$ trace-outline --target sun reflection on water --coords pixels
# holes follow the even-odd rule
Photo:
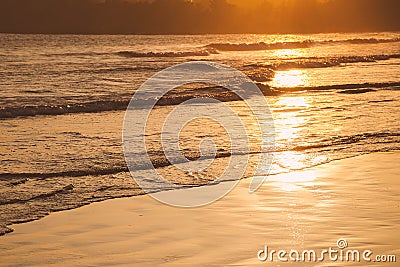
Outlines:
[[[308,111],[312,105],[312,98],[305,96],[281,96],[274,104],[273,110],[276,140],[276,144],[278,151],[274,156],[274,166],[277,172],[290,172],[279,177],[279,181],[270,180],[274,185],[279,187],[285,191],[292,191],[301,186],[313,184],[312,183],[316,176],[307,171],[303,172],[297,172],[314,163],[311,156],[301,151],[291,150],[291,146],[295,147],[295,144],[306,143],[306,140],[302,141],[301,138],[306,135],[302,132],[307,130],[307,126],[309,118],[303,114]]]
[[[288,97],[282,97],[278,100],[277,104],[281,106],[292,107],[302,107],[306,108],[310,107],[310,103],[309,98],[307,98],[303,96],[296,96],[294,97],[290,96]]]
[[[289,70],[287,71],[277,71],[273,80],[272,79],[271,87],[284,88],[301,87],[309,85],[308,84],[308,78],[307,73],[303,70]]]
[[[315,172],[315,171],[310,170],[308,171],[304,171],[288,173],[277,176],[273,176],[269,177],[269,180],[272,186],[274,186],[282,190],[283,191],[294,191],[304,189],[305,187],[309,187],[314,185],[314,182],[317,176]]]
[[[281,50],[276,50],[273,54],[273,56],[279,58],[279,59],[290,58],[299,57],[303,56],[304,53],[299,49],[279,49]]]
[[[303,96],[287,97],[283,96],[276,102],[274,106],[277,107],[272,111],[279,111],[274,113],[274,121],[277,141],[282,140],[288,140],[300,137],[299,132],[304,129],[306,124],[308,120],[306,116],[299,116],[301,112],[307,110],[310,106],[310,100]]]

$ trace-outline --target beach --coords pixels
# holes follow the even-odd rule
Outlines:
[[[246,266],[299,267],[398,266],[400,254],[400,29],[399,0],[11,0],[0,0],[0,267],[31,266]]]
[[[400,152],[373,153],[336,161],[304,170],[268,176],[266,182],[253,195],[248,192],[249,179],[242,180],[236,188],[225,197],[207,206],[189,209],[172,207],[161,203],[146,195],[110,200],[67,211],[53,213],[41,220],[12,226],[14,232],[0,238],[0,266],[189,266],[397,266],[397,263],[359,262],[332,262],[328,260],[321,262],[280,262],[275,258],[273,262],[257,260],[257,252],[267,246],[275,250],[322,250],[330,247],[337,248],[337,241],[342,238],[348,242],[348,249],[373,250],[372,258],[377,255],[400,255],[399,240],[400,183],[398,176]],[[193,188],[184,190],[198,190]]]
[[[312,266],[396,266],[394,262],[347,262],[325,258],[321,260],[289,259],[289,252],[314,250],[319,257],[325,249],[357,249],[363,252],[371,250],[371,257],[382,256],[388,261],[399,254],[399,205],[400,109],[400,32],[365,32],[357,33],[283,34],[125,35],[26,34],[0,34],[0,173],[0,266]],[[160,203],[151,196],[164,201],[169,193],[187,197],[167,203],[191,208],[177,208]],[[267,179],[255,193],[248,193],[258,185],[249,181]],[[237,181],[238,185],[229,193],[230,184]],[[173,84],[174,89],[163,95],[164,90]]]

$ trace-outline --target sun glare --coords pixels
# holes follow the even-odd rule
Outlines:
[[[276,50],[273,54],[273,56],[281,59],[290,58],[298,57],[302,56],[303,53],[298,49],[279,49],[281,50]]]
[[[288,107],[302,107],[306,108],[310,107],[310,99],[303,96],[290,96],[286,97],[280,97],[277,103],[279,106]]]
[[[277,110],[272,110],[280,112],[273,112],[274,116],[274,120],[276,140],[278,144],[284,141],[284,146],[290,146],[291,142],[296,143],[296,140],[302,136],[301,132],[305,129],[308,122],[308,118],[299,114],[309,109],[311,104],[309,98],[304,96],[282,96],[275,104]],[[303,169],[309,160],[306,154],[295,151],[288,151],[284,152],[276,153],[275,158],[275,164],[286,170],[299,170]]]
[[[288,71],[278,71],[275,76],[272,82],[272,87],[282,88],[286,88],[299,87],[306,86],[308,83],[308,77],[305,71],[301,70],[290,70]]]
[[[303,116],[299,116],[300,112],[309,108],[310,105],[307,98],[298,96],[300,97],[281,97],[276,104],[280,112],[274,112],[274,121],[277,140],[291,140],[298,137],[298,132],[303,129],[306,123],[307,123],[307,119]],[[287,111],[289,112],[282,112]]]
[[[313,186],[316,178],[316,172],[312,170],[308,170],[310,171],[305,171],[293,172],[285,174],[283,174],[279,176],[273,176],[269,177],[269,183],[273,186],[280,188],[283,191],[294,191],[303,189],[308,186]]]

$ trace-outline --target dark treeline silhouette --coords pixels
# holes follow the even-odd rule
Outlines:
[[[229,3],[225,0],[210,0],[206,3],[193,1],[179,0],[132,1],[123,0],[0,0],[0,32],[15,33],[75,33],[84,34],[88,33],[101,34],[186,34],[209,33],[299,33],[332,32],[383,31],[400,31],[400,21],[398,14],[400,7],[400,1],[396,0],[266,0],[251,9],[240,8]]]

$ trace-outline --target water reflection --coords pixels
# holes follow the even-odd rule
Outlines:
[[[299,87],[308,86],[309,84],[309,79],[307,74],[306,71],[302,70],[289,70],[287,71],[277,71],[274,78],[271,83],[271,87],[284,88]]]
[[[312,104],[312,98],[305,96],[282,96],[274,103],[272,111],[273,112],[275,128],[277,153],[275,155],[273,172],[284,172],[296,170],[301,170],[313,164],[313,156],[302,151],[296,151],[295,144],[307,143],[307,140],[300,140],[305,136],[304,131],[307,131],[308,122],[310,118],[304,114],[310,111],[309,110]],[[294,189],[295,185],[291,186],[290,184],[309,182],[313,180],[313,176],[308,173],[304,175],[297,173],[289,173],[288,175],[279,177],[286,177],[284,180],[279,182],[283,190]]]
[[[304,56],[305,53],[302,50],[298,49],[282,49],[278,50],[275,50],[273,54],[272,55],[277,58],[279,59],[292,58],[300,57]]]
[[[269,184],[273,186],[278,188],[283,191],[291,191],[302,190],[307,187],[311,187],[314,186],[314,182],[317,176],[316,172],[312,170],[307,171],[295,172],[280,175],[278,176],[270,176],[268,180],[269,180]]]
[[[293,97],[289,96],[290,97],[282,97],[278,99],[277,105],[289,107],[303,107],[307,108],[310,107],[310,99],[303,96],[297,96]]]
[[[304,96],[291,96],[287,97],[282,95],[277,101],[274,106],[273,111],[276,136],[276,141],[287,140],[296,139],[300,137],[299,132],[304,129],[305,125],[308,120],[308,116],[303,116],[299,113],[306,111],[310,106],[311,100]]]

